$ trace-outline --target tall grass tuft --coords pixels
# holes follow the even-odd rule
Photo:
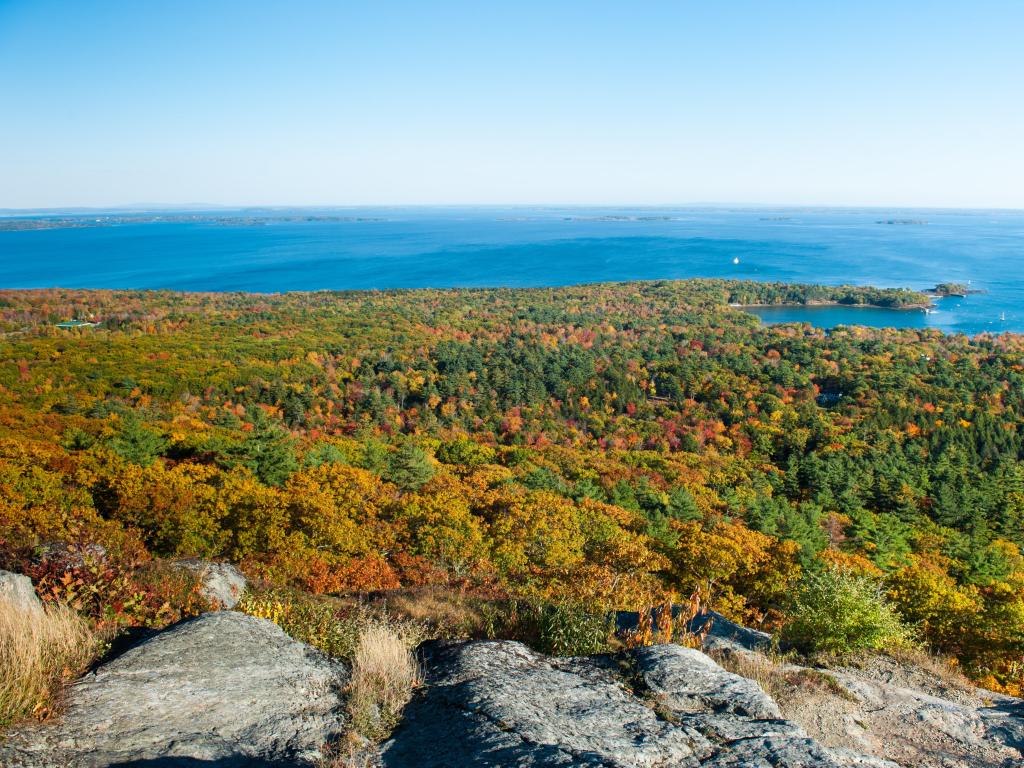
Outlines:
[[[358,645],[352,659],[352,676],[349,691],[349,711],[354,729],[369,739],[380,741],[386,738],[397,723],[402,711],[421,679],[419,666],[405,639],[392,628],[382,624],[371,624],[362,631]]]
[[[46,719],[59,708],[64,686],[79,675],[95,657],[100,648],[99,640],[86,621],[70,608],[57,604],[48,605],[45,611],[28,609],[0,599],[0,729],[27,719]]]

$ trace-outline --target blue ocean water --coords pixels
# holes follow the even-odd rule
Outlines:
[[[214,216],[264,217],[264,223],[151,222],[92,227],[0,232],[0,287],[168,288],[181,290],[278,292],[298,290],[473,286],[549,286],[601,281],[701,277],[731,277],[755,280],[926,288],[945,281],[967,282],[986,293],[939,301],[936,313],[835,308],[767,310],[761,313],[767,321],[806,320],[825,327],[841,323],[936,328],[951,332],[1024,331],[1024,212],[837,209],[701,208],[671,209],[519,208],[385,208],[305,211],[312,216],[343,216],[345,221],[281,221],[295,211],[215,211]]]

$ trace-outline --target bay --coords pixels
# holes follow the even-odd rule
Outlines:
[[[984,293],[938,301],[935,313],[843,308],[757,309],[766,322],[806,321],[824,327],[842,324],[937,328],[949,332],[1024,332],[1024,212],[881,209],[771,208],[556,208],[552,207],[452,208],[244,209],[207,211],[208,220],[127,222],[113,225],[0,232],[0,288],[70,287],[275,292],[303,290],[505,286],[532,287],[608,281],[717,277],[786,282],[928,288],[939,282],[963,282]]]

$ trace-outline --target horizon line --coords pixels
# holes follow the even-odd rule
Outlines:
[[[546,209],[568,208],[589,209],[661,209],[730,208],[751,209],[872,210],[957,211],[1024,212],[1024,206],[888,204],[775,203],[708,201],[704,202],[659,203],[607,203],[507,202],[472,203],[460,202],[419,203],[369,203],[347,204],[317,203],[300,204],[280,203],[263,203],[241,204],[193,202],[185,203],[162,203],[152,202],[125,204],[16,207],[0,207],[0,215],[100,213],[122,212],[145,213],[165,211],[194,212],[222,210],[332,210],[383,209],[523,208]]]

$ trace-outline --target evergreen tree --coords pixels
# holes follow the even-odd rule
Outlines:
[[[249,414],[253,428],[248,437],[241,445],[235,447],[232,452],[236,462],[250,469],[257,478],[266,485],[280,485],[297,469],[298,465],[290,437],[282,427],[271,420],[261,408],[251,408]]]
[[[416,491],[433,477],[436,470],[427,453],[413,442],[406,442],[392,456],[386,478],[404,491]]]
[[[345,454],[334,444],[326,442],[319,442],[312,449],[307,452],[303,458],[303,465],[307,467],[317,467],[324,464],[343,463],[347,463]]]
[[[672,519],[683,522],[694,521],[702,519],[702,515],[692,494],[684,487],[680,486],[672,490],[669,495],[668,514]]]
[[[136,414],[130,413],[122,418],[117,435],[109,443],[111,449],[120,456],[130,462],[142,466],[149,466],[165,449],[168,441],[158,432],[146,426]]]

